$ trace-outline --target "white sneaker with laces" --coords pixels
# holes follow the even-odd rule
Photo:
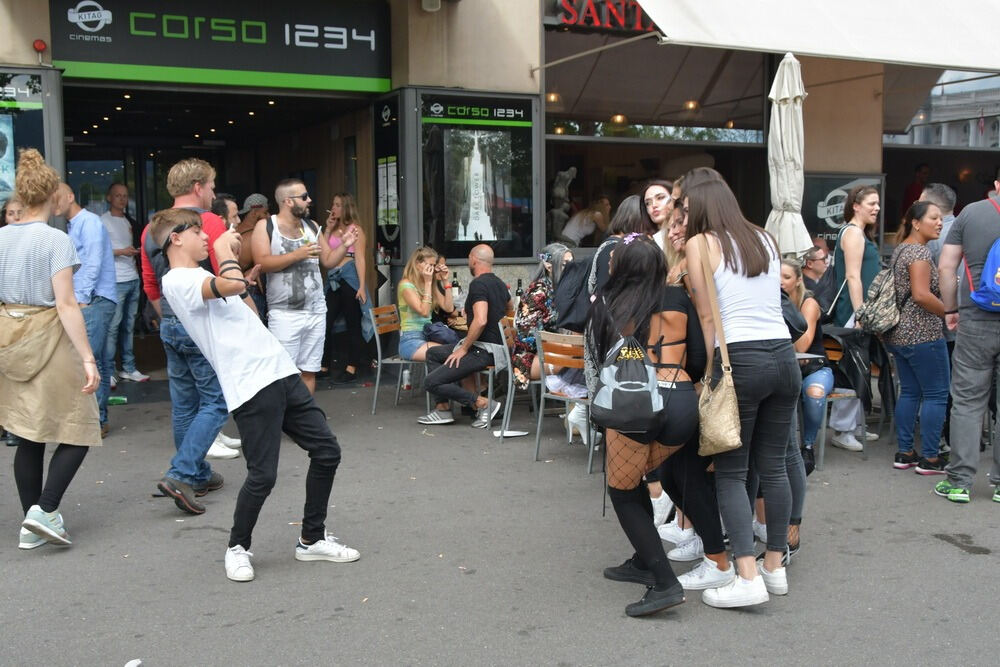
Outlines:
[[[695,535],[693,527],[682,529],[679,527],[678,520],[675,515],[675,519],[669,523],[662,525],[657,528],[661,540],[669,542],[678,545],[690,539]]]
[[[149,380],[151,377],[136,370],[129,372],[124,372],[120,373],[119,377],[124,380],[135,382],[144,382]]]
[[[728,570],[724,571],[719,570],[717,564],[706,556],[701,562],[688,572],[677,577],[683,588],[687,590],[702,590],[724,586],[730,583],[735,576],[735,568],[731,563]]]
[[[254,570],[250,562],[250,558],[253,554],[247,551],[240,545],[237,545],[228,549],[225,556],[225,568],[227,578],[233,581],[241,582],[245,582],[253,580],[255,576]]]
[[[418,423],[426,425],[441,425],[454,423],[454,418],[451,410],[434,410],[426,415],[422,416],[417,419]]]
[[[656,498],[650,497],[653,509],[653,522],[655,526],[660,526],[664,524],[673,506],[673,502],[665,491],[662,491],[660,496]]]
[[[785,567],[779,567],[773,573],[766,570],[762,561],[757,561],[757,567],[768,593],[776,595],[786,595],[788,592],[788,585]]]
[[[667,553],[667,559],[678,562],[686,562],[698,560],[704,558],[704,549],[702,539],[696,534],[686,541],[679,544]]]
[[[340,543],[335,536],[327,534],[325,538],[308,545],[303,544],[300,538],[295,550],[295,559],[301,561],[328,561],[342,563],[357,561],[360,557],[360,553],[356,550]]]
[[[231,449],[238,449],[242,447],[241,438],[233,438],[226,435],[221,430],[216,439],[221,444]]]
[[[735,576],[731,582],[724,586],[712,589],[706,589],[703,594],[703,602],[713,607],[720,608],[731,608],[756,605],[769,601],[769,596],[763,578],[759,576],[749,580],[744,579],[740,576]]]
[[[766,545],[767,541],[767,528],[766,524],[761,524],[754,516],[752,523],[752,528],[754,536],[762,543]]]
[[[835,431],[831,441],[831,445],[850,451],[863,451],[863,446],[856,438],[852,432],[843,432]]]
[[[239,457],[240,453],[239,450],[231,449],[220,442],[219,438],[216,437],[206,455],[205,459],[231,459]]]

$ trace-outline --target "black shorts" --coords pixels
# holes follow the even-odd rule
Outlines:
[[[659,428],[655,432],[641,433],[629,433],[624,435],[643,444],[649,444],[655,441],[663,445],[676,446],[684,445],[691,439],[697,430],[699,421],[698,410],[698,400],[692,381],[665,382],[661,380],[659,390],[665,404],[664,415]]]

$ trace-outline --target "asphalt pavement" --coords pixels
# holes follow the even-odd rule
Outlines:
[[[297,562],[293,557],[304,494],[306,455],[288,440],[282,444],[279,480],[260,517],[251,547],[257,579],[247,584],[227,581],[223,563],[235,497],[246,471],[243,458],[212,464],[226,477],[226,487],[203,498],[209,511],[200,517],[181,514],[170,500],[151,496],[173,452],[165,381],[124,388],[136,400],[111,408],[112,434],[86,458],[61,507],[73,545],[22,551],[16,547],[21,515],[11,470],[13,450],[2,447],[0,523],[8,537],[0,542],[0,665],[121,665],[138,658],[146,665],[439,665],[944,664],[996,664],[996,652],[987,641],[997,629],[1000,504],[991,502],[986,451],[970,505],[954,505],[931,492],[936,479],[891,469],[892,450],[886,437],[857,454],[828,448],[825,468],[810,475],[800,553],[788,569],[790,594],[746,610],[716,610],[703,604],[697,591],[674,610],[643,619],[626,618],[623,607],[643,595],[641,586],[604,580],[600,571],[632,554],[611,509],[602,517],[602,474],[586,474],[586,447],[568,444],[555,416],[544,419],[541,462],[534,462],[534,419],[523,402],[516,404],[512,427],[530,431],[528,436],[500,441],[462,419],[456,425],[427,427],[417,424],[424,398],[407,396],[393,408],[391,387],[384,388],[377,417],[369,415],[372,388],[355,386],[319,392],[318,398],[345,452],[331,498],[328,529],[363,555],[356,563]]]

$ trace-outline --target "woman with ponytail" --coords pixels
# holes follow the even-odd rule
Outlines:
[[[16,174],[16,196],[25,208],[20,219],[0,229],[0,425],[16,437],[9,444],[15,444],[14,475],[25,518],[21,527],[19,547],[30,550],[48,543],[67,545],[71,543],[58,508],[67,488],[90,448],[102,444],[95,395],[100,380],[95,357],[89,344],[81,311],[74,294],[72,275],[80,264],[73,242],[65,233],[47,225],[60,178],[35,149],[22,150]],[[43,484],[45,442],[60,443],[52,454],[47,476]]]

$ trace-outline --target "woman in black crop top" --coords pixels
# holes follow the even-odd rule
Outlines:
[[[648,345],[648,356],[655,366],[665,404],[664,424],[654,432],[630,437],[609,429],[606,436],[608,492],[624,532],[635,549],[639,562],[635,570],[646,575],[625,580],[644,582],[649,587],[641,600],[626,607],[627,615],[640,617],[684,602],[683,589],[673,573],[652,520],[648,493],[641,479],[689,441],[697,428],[697,400],[691,378],[686,370],[688,309],[684,302],[686,295],[682,289],[665,286],[666,268],[662,252],[655,242],[640,234],[629,234],[615,249],[608,283],[596,296],[586,334],[587,345],[594,359],[604,360],[608,352],[622,334],[631,334]],[[649,298],[657,293],[661,298]]]

